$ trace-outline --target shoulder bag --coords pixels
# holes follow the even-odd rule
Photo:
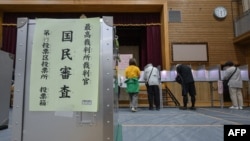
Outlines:
[[[148,89],[149,86],[148,82],[152,73],[154,67],[152,67],[150,74],[146,83],[145,84]]]
[[[236,71],[237,70],[237,66],[234,71],[230,76],[228,79],[224,80],[223,81],[223,94],[229,93],[229,90],[228,83],[231,78]]]

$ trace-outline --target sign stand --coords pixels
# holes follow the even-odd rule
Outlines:
[[[31,64],[32,60],[33,39],[35,34],[36,20],[31,20],[27,18],[18,18],[17,23],[17,43],[16,60],[15,81],[13,115],[13,121],[12,140],[19,141],[70,141],[80,141],[84,140],[101,141],[114,141],[116,137],[115,131],[118,127],[118,103],[117,105],[118,95],[116,91],[115,92],[116,87],[114,79],[116,79],[115,68],[115,64],[113,44],[113,17],[103,17],[100,20],[100,31],[98,31],[100,37],[100,41],[95,41],[100,43],[100,59],[98,83],[99,87],[95,87],[98,91],[98,106],[96,112],[80,111],[70,110],[66,111],[52,110],[48,111],[42,110],[30,110],[30,95],[31,97],[30,88],[31,84],[30,80],[31,76],[32,68]],[[81,91],[82,94],[92,94],[87,91]],[[92,102],[84,100],[83,104],[89,104]],[[53,83],[60,83],[59,81],[53,81]],[[84,38],[82,37],[74,36],[77,38]],[[75,19],[78,20],[86,20],[84,19]],[[80,70],[83,67],[79,66]]]

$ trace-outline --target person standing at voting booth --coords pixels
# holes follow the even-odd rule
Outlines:
[[[137,65],[136,60],[135,58],[131,58],[129,61],[129,66],[125,69],[125,73],[126,81],[125,79],[126,87],[126,91],[129,95],[130,101],[130,107],[132,112],[136,112],[137,111],[138,103],[139,84],[140,72],[140,70],[138,66]]]
[[[239,68],[235,66],[234,67],[234,63],[230,61],[228,61],[224,64],[225,74],[223,80],[228,80],[227,86],[228,84],[229,90],[230,98],[232,102],[232,106],[228,108],[233,109],[243,109],[243,98],[242,93],[243,83],[241,75],[241,72]]]
[[[181,64],[177,64],[176,67],[177,75],[175,79],[176,79],[176,83],[177,82],[181,85],[182,89],[183,103],[183,107],[180,107],[181,110],[186,110],[187,108],[188,98],[188,94],[190,95],[191,99],[191,104],[192,104],[190,108],[192,110],[196,110],[195,106],[196,98],[196,90],[193,76],[192,72],[191,67],[190,67],[186,65]]]
[[[143,78],[144,78],[147,89],[148,96],[149,110],[153,110],[154,108],[153,104],[154,105],[155,105],[156,110],[160,110],[160,92],[159,88],[160,80],[160,75],[159,70],[150,63],[144,67],[144,73]]]

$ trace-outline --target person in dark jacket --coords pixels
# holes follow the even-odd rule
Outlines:
[[[190,108],[191,110],[195,110],[196,108],[195,109],[196,94],[196,90],[193,76],[191,68],[189,66],[181,64],[177,64],[176,67],[177,74],[176,78],[175,78],[177,82],[181,85],[182,89],[183,103],[183,107],[180,107],[181,110],[186,110],[187,108],[188,98],[188,94],[190,95],[191,99],[191,104],[192,104]]]

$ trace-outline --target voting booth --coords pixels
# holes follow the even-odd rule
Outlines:
[[[222,84],[220,81],[220,65],[216,65],[214,66],[209,66],[211,67],[207,68],[206,73],[206,81],[208,81],[210,85],[210,89],[211,101],[211,107],[215,106],[214,105],[214,101],[218,101],[220,102],[220,106],[222,109],[224,105],[223,102],[224,102],[223,99],[223,92],[220,91],[224,91],[221,89],[223,89]],[[219,99],[215,99],[214,93],[216,90],[219,95]],[[217,82],[217,87],[212,85],[215,82]]]
[[[85,141],[89,140],[94,141],[113,141],[117,140],[118,128],[118,103],[116,65],[115,55],[113,44],[114,33],[113,26],[113,17],[103,17],[101,18],[71,19],[38,19],[18,18],[17,29],[17,42],[16,61],[13,115],[12,140],[19,141]]]
[[[207,67],[204,65],[200,65],[195,68],[194,69],[191,65],[187,65],[191,68],[195,83],[196,82],[208,83],[209,85],[209,96],[212,108],[214,105],[214,101],[220,101],[220,105],[223,105],[223,100],[222,102],[223,95],[219,95],[219,99],[216,99],[214,96],[214,91],[218,91],[217,87],[214,87],[213,83],[218,82],[216,81],[220,80],[220,65],[213,66]],[[172,65],[170,69],[171,70],[162,70],[161,73],[161,81],[164,82],[171,82],[176,83],[175,78],[177,74],[175,65]],[[168,94],[171,98],[173,102],[174,102],[176,106],[180,105],[178,101],[175,97],[176,94],[172,94],[172,93],[166,86],[166,94]]]

